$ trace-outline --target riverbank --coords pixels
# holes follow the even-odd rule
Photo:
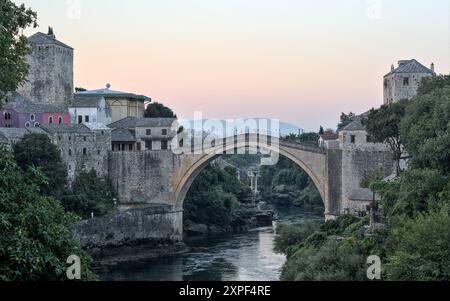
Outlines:
[[[281,275],[281,270],[286,261],[286,255],[278,254],[274,251],[274,243],[277,236],[276,230],[278,222],[274,222],[272,226],[253,229],[242,233],[228,234],[221,234],[214,236],[196,237],[185,240],[187,252],[178,255],[149,259],[120,262],[113,266],[108,267],[98,272],[101,280],[106,281],[278,281]],[[317,214],[313,212],[304,211],[300,208],[292,207],[274,208],[282,223],[301,223],[306,220],[324,220],[323,214]]]
[[[196,223],[188,221],[184,224],[184,239],[196,237],[204,237],[222,235],[243,233],[252,229],[263,227],[271,227],[275,216],[273,209],[262,209],[257,205],[247,204],[243,204],[237,212],[238,217],[232,225],[222,226],[212,224]]]

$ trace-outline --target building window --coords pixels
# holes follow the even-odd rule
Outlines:
[[[83,116],[79,115],[78,118],[78,124],[82,124],[83,122]]]
[[[356,143],[356,136],[355,135],[351,135],[351,143],[354,144]]]
[[[87,149],[85,148],[83,148],[83,155],[87,155]]]
[[[403,80],[403,85],[405,86],[409,86],[409,77],[405,77]]]
[[[152,141],[147,141],[146,140],[145,145],[146,150],[153,150],[153,145]]]
[[[62,137],[60,136],[58,136],[58,140],[61,141],[62,139]]]
[[[69,149],[68,154],[70,156],[72,156],[72,151],[73,150]]]
[[[29,128],[30,126],[30,122],[26,122],[25,125],[25,127]]]
[[[133,149],[133,144],[129,144],[129,151],[132,151]]]
[[[72,170],[72,166],[69,164],[68,166],[68,170],[71,171]]]
[[[102,136],[106,133],[102,130],[101,133]]]
[[[101,151],[99,150],[97,150],[97,154],[100,155],[101,153]]]
[[[48,120],[49,124],[53,124],[53,118],[51,115]]]
[[[62,124],[63,123],[63,119],[60,115],[58,118],[58,124]]]
[[[167,150],[168,148],[168,141],[166,140],[162,141],[161,142],[161,149],[163,150]]]
[[[88,115],[86,115],[85,118],[85,122],[88,123],[89,123],[89,119],[90,120]]]
[[[85,142],[87,141],[87,137],[85,135],[83,138],[84,143]]]
[[[35,121],[35,115],[33,114],[30,115],[30,120],[33,121]]]
[[[71,141],[72,139],[72,138],[69,134],[68,140]]]
[[[35,122],[34,125],[34,127],[39,127],[40,125],[40,123],[39,122]]]
[[[162,135],[165,136],[167,135],[167,129],[162,129]]]
[[[151,136],[152,132],[152,130],[151,129],[147,129],[146,131],[146,135],[149,136]]]

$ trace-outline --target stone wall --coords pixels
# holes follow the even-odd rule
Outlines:
[[[344,148],[342,151],[342,172],[340,212],[343,213],[347,210],[351,212],[358,211],[360,206],[356,203],[350,200],[353,193],[361,188],[361,183],[366,178],[378,174],[383,177],[391,175],[394,170],[394,165],[393,156],[391,152],[385,148],[373,147],[368,145],[365,147]]]
[[[18,89],[18,93],[28,98],[33,102],[50,103],[66,105],[72,100],[74,88],[73,79],[73,50],[68,48],[52,44],[41,44],[37,45],[32,45],[32,52],[27,58],[30,68],[27,82]]]
[[[119,197],[122,205],[131,206],[142,204],[164,204],[173,205],[173,192],[171,182],[174,166],[174,156],[171,151],[143,151],[139,152],[109,152],[109,176],[112,180],[115,187],[119,194]]]
[[[423,73],[400,73],[402,74],[393,73],[386,77],[385,80],[387,83],[384,88],[384,104],[387,104],[391,102],[395,102],[399,101],[403,99],[410,99],[417,95],[417,91],[420,84],[423,78],[432,76],[431,74]],[[409,85],[404,85],[404,78],[409,78]]]
[[[173,242],[182,241],[183,235],[182,211],[171,211],[170,207],[158,206],[156,207],[150,207],[134,209],[103,217],[83,221],[77,224],[74,230],[74,236],[76,240],[80,242],[82,247],[90,249],[95,248],[104,248],[131,245],[135,245],[152,242],[166,241]]]
[[[100,177],[108,176],[108,153],[111,147],[111,130],[102,130],[100,131],[94,131],[87,133],[59,133],[50,135],[51,141],[60,149],[63,162],[66,164],[68,172],[68,178],[70,183],[74,181],[76,176],[83,171],[89,171],[94,169]],[[86,154],[84,154],[84,149],[86,150]]]

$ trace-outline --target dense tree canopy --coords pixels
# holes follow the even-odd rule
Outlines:
[[[402,101],[383,106],[379,109],[372,109],[369,114],[368,118],[363,122],[371,139],[371,141],[381,143],[387,143],[391,149],[394,155],[394,158],[397,163],[397,174],[400,174],[400,160],[402,157],[404,151],[403,147],[402,138],[400,134],[400,123],[405,115],[405,110],[408,103],[407,99]]]
[[[14,92],[26,78],[28,74],[29,66],[26,61],[25,57],[30,51],[27,38],[22,34],[22,30],[30,26],[37,27],[36,19],[37,15],[30,9],[25,7],[23,4],[19,6],[12,1],[8,0],[0,0],[0,108],[8,92]]]
[[[338,125],[338,131],[342,130],[345,127],[354,121],[356,117],[356,114],[351,112],[347,114],[343,113],[341,114],[340,121]]]
[[[169,108],[160,103],[156,102],[153,102],[148,105],[145,112],[145,117],[148,118],[175,118],[177,117],[175,113]]]
[[[76,255],[80,257],[82,265],[81,276],[83,280],[91,280],[96,278],[89,270],[91,260],[72,237],[72,226],[77,219],[75,215],[65,213],[59,202],[50,197],[42,195],[40,187],[45,178],[39,169],[33,168],[24,171],[19,168],[10,152],[4,148],[0,146],[0,281],[36,281],[67,280],[66,273],[67,266],[66,261],[70,255]]]
[[[114,199],[118,199],[109,179],[98,177],[94,169],[88,172],[83,172],[79,174],[72,185],[72,186],[62,198],[62,204],[67,211],[75,213],[85,219],[90,218],[92,213],[96,216],[102,216],[111,213],[114,209]]]
[[[44,134],[31,134],[25,136],[23,140],[14,146],[14,154],[17,164],[25,171],[32,167],[39,167],[43,172],[47,180],[42,186],[42,190],[44,194],[59,198],[64,194],[67,186],[67,169],[65,165],[62,161],[61,154],[57,147],[53,144],[51,142],[48,136]]]

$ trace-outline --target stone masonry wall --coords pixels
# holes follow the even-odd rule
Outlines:
[[[171,151],[145,151],[140,152],[109,152],[109,175],[113,182],[113,184],[119,193],[119,197],[122,205],[132,206],[152,203],[155,204],[165,204],[173,206],[173,192],[171,182],[171,178],[174,166],[174,156]]]
[[[71,49],[55,45],[50,45],[40,44],[38,45],[33,45],[32,52],[27,58],[30,68],[27,82],[23,84],[23,86],[18,89],[18,93],[28,98],[33,102],[50,103],[66,105],[72,100],[74,88],[73,79],[73,50]]]
[[[182,212],[172,211],[168,208],[153,208],[149,207],[124,211],[116,214],[98,218],[83,221],[77,224],[74,230],[74,238],[81,243],[82,247],[89,248],[102,248],[129,245],[133,245],[155,241],[182,241],[183,229]]]

